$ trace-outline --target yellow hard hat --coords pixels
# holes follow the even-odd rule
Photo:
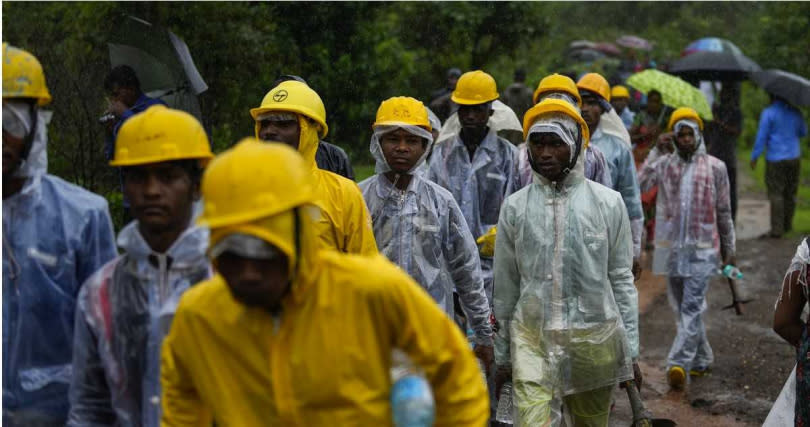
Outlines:
[[[577,83],[577,87],[580,89],[589,91],[597,94],[607,101],[611,101],[611,91],[610,86],[606,79],[601,75],[597,73],[587,73]]]
[[[305,83],[293,80],[289,80],[281,83],[269,91],[263,99],[259,107],[251,109],[250,113],[254,120],[260,115],[266,112],[273,111],[285,111],[297,113],[312,119],[320,125],[319,136],[322,138],[326,136],[328,132],[328,127],[326,123],[326,113],[324,105],[319,95]]]
[[[679,107],[672,113],[667,127],[669,131],[672,131],[675,124],[679,121],[685,119],[689,119],[697,122],[699,127],[700,131],[703,131],[704,126],[702,120],[694,109],[687,107]]]
[[[126,121],[121,127],[116,137],[114,157],[108,165],[119,167],[139,165],[167,161],[187,159],[199,159],[203,166],[214,156],[210,148],[208,136],[199,121],[192,115],[183,111],[171,109],[161,105],[153,105],[141,113],[135,115]]]
[[[611,98],[629,98],[630,94],[627,88],[618,84],[611,89]]]
[[[451,96],[451,100],[457,104],[462,105],[474,105],[483,104],[499,98],[496,82],[492,76],[480,70],[465,73],[458,79],[456,87]]]
[[[590,139],[589,128],[579,112],[569,103],[563,100],[557,99],[545,99],[531,108],[525,113],[523,126],[524,132],[524,139],[528,138],[528,133],[537,118],[542,115],[554,112],[561,113],[569,116],[575,120],[579,125],[582,136],[583,149],[588,148]]]
[[[410,97],[392,97],[382,102],[378,109],[375,122],[372,127],[387,125],[413,125],[422,127],[429,131],[432,130],[428,117],[427,110],[422,102]]]
[[[577,100],[577,104],[581,107],[581,97],[576,85],[573,80],[566,76],[557,73],[544,77],[539,84],[533,96],[533,102],[536,104],[541,95],[551,92],[562,92],[572,96]]]
[[[203,175],[201,190],[205,208],[197,223],[213,229],[243,224],[284,212],[301,205],[314,203],[316,198],[309,168],[296,150],[282,143],[268,143],[251,137],[242,139],[236,146],[226,151],[212,160]]]
[[[44,106],[51,102],[52,98],[47,87],[42,66],[36,57],[24,50],[3,43],[3,63],[2,67],[3,83],[3,98],[36,98],[39,106]]]

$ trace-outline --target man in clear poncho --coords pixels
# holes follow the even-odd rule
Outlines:
[[[318,234],[324,247],[348,253],[357,253],[369,255],[378,253],[367,209],[356,183],[337,174],[318,168],[316,161],[316,154],[320,139],[326,136],[328,130],[325,107],[319,95],[303,82],[288,79],[270,90],[263,99],[260,106],[249,110],[255,122],[255,137],[262,140],[282,142],[298,150],[305,159],[317,184],[318,204],[321,209],[321,216],[317,223]]]
[[[638,301],[632,273],[632,244],[628,217],[620,195],[604,186],[585,179],[582,153],[589,140],[588,127],[577,111],[567,102],[548,98],[528,111],[524,120],[524,129],[535,173],[534,182],[507,198],[501,211],[495,248],[495,313],[499,326],[496,338],[496,389],[512,376],[516,426],[561,425],[560,405],[563,401],[576,426],[606,426],[610,409],[612,388],[618,383],[635,378],[640,387],[641,374],[633,360],[638,357]]]
[[[552,74],[542,79],[534,93],[534,104],[548,98],[565,100],[575,106],[578,111],[581,106],[581,98],[575,83],[569,77],[558,74]],[[612,188],[612,183],[609,167],[603,153],[596,146],[589,146],[585,153],[585,178]],[[518,145],[518,169],[520,188],[532,182],[533,172],[529,159],[527,144],[524,142]]]
[[[47,113],[39,108],[51,101],[41,64],[31,53],[3,43],[3,180],[3,266],[2,289],[3,426],[64,426],[69,406],[67,394],[72,372],[71,361],[75,299],[83,282],[100,267],[116,255],[113,229],[106,201],[99,196],[47,173]]]
[[[206,208],[199,220],[210,228],[209,254],[217,274],[189,289],[180,300],[170,332],[162,348],[161,382],[162,426],[184,426],[249,426],[391,426],[392,351],[401,350],[422,370],[435,398],[435,426],[484,426],[488,414],[486,389],[472,351],[459,329],[436,304],[406,273],[380,255],[362,256],[321,248],[315,226],[318,196],[308,163],[294,150],[280,143],[263,143],[249,137],[213,160],[207,167],[201,186]]]
[[[613,184],[611,188],[621,193],[630,220],[631,232],[633,240],[633,271],[637,281],[642,271],[640,260],[641,252],[641,241],[644,223],[641,199],[634,160],[629,144],[617,136],[606,131],[604,117],[604,113],[613,109],[609,103],[610,97],[610,86],[603,76],[596,73],[590,73],[583,76],[577,83],[582,100],[582,117],[588,125],[591,136],[590,144],[599,148],[605,156],[610,168],[611,180]]]
[[[460,77],[452,96],[453,102],[459,104],[458,117],[461,124],[461,131],[451,139],[445,140],[434,149],[430,160],[427,178],[445,188],[452,194],[459,206],[474,238],[478,239],[496,225],[503,200],[519,187],[516,163],[516,148],[508,141],[498,136],[488,123],[493,111],[491,103],[499,97],[495,81],[488,73],[478,70],[466,73]],[[492,305],[492,257],[481,254],[481,266],[488,299]]]
[[[421,102],[409,97],[394,97],[383,102],[378,110],[369,149],[376,161],[376,174],[359,184],[371,214],[375,237],[380,253],[399,266],[428,292],[450,318],[454,315],[453,292],[455,288],[471,329],[475,331],[475,352],[488,370],[493,360],[491,312],[483,287],[478,250],[461,212],[452,195],[442,187],[421,177],[416,171],[424,161],[433,142],[427,111]]]
[[[730,205],[730,189],[726,168],[722,161],[707,154],[702,134],[703,123],[695,111],[689,108],[679,108],[672,113],[668,128],[675,132],[675,152],[664,155],[659,144],[651,151],[639,174],[641,189],[645,191],[655,185],[659,187],[656,208],[655,241],[653,273],[667,275],[670,302],[676,315],[677,332],[668,356],[668,382],[675,388],[683,387],[689,376],[699,376],[707,371],[713,361],[713,354],[707,338],[702,316],[707,307],[706,292],[710,277],[720,265],[721,260],[726,264],[735,264],[735,234]]]
[[[206,253],[209,230],[193,225],[193,203],[198,198],[202,168],[213,155],[204,129],[194,117],[184,112],[160,106],[154,106],[125,122],[116,138],[115,153],[109,165],[121,168],[124,193],[130,202],[134,219],[118,234],[118,245],[125,253],[105,265],[84,284],[78,297],[73,356],[74,375],[70,393],[71,409],[67,426],[99,426],[103,425],[157,427],[160,419],[160,350],[163,339],[168,332],[180,296],[192,285],[211,276]]]

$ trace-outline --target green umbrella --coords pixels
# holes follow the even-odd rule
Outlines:
[[[687,82],[678,77],[653,69],[648,69],[632,75],[627,79],[626,83],[631,86],[640,91],[646,93],[654,89],[661,93],[663,103],[674,108],[683,107],[688,107],[692,108],[705,120],[712,120],[713,118],[710,106],[702,92]]]

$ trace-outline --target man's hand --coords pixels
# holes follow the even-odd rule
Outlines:
[[[632,271],[634,276],[634,281],[638,281],[641,277],[642,269],[641,263],[639,258],[634,258],[633,261]]]
[[[639,366],[637,362],[633,362],[634,381],[640,393],[643,382],[643,376]],[[624,388],[625,386],[625,382],[621,382],[623,383],[620,383],[620,388]]]
[[[750,162],[750,166],[753,171],[756,167],[757,161],[757,159],[752,159]]]
[[[674,150],[674,139],[675,135],[673,131],[660,134],[657,141],[657,144],[664,152],[668,153],[672,153]]]
[[[728,254],[723,257],[723,265],[732,265],[736,266],[736,256],[733,254]]]
[[[493,363],[494,359],[494,350],[493,346],[489,345],[483,345],[477,344],[474,348],[474,353],[476,357],[480,360],[485,368],[487,377],[489,377],[491,372],[491,367]]]
[[[502,386],[507,382],[511,380],[512,372],[511,367],[503,366],[498,366],[496,370],[494,381],[495,387],[495,397],[496,399],[500,398]]]
[[[119,119],[123,114],[128,108],[123,102],[118,99],[109,99],[109,111],[115,114]]]

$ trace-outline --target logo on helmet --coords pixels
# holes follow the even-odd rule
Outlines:
[[[288,95],[287,91],[283,89],[280,90],[273,94],[273,98],[274,102],[282,102],[287,99]]]

